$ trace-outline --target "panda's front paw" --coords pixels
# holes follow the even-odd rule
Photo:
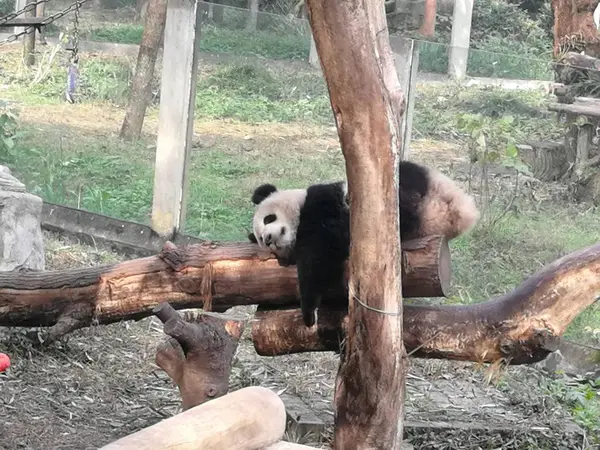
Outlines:
[[[293,262],[286,258],[276,257],[278,258],[276,258],[280,266],[285,267],[292,266],[293,264]]]

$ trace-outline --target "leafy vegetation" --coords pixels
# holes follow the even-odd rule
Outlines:
[[[594,380],[587,380],[568,382],[561,379],[550,382],[547,387],[547,391],[569,407],[576,423],[588,430],[591,444],[600,444],[600,378]]]

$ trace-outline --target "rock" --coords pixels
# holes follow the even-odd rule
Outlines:
[[[598,348],[561,339],[557,350],[549,355],[546,359],[538,363],[538,366],[551,373],[563,373],[569,376],[582,377],[594,380],[600,377],[600,349]]]
[[[4,166],[0,166],[0,272],[19,270],[45,270],[44,244],[40,221],[43,203],[41,198],[25,192],[25,187],[21,182],[11,175],[10,170]]]

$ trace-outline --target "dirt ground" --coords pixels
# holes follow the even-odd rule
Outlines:
[[[166,375],[154,362],[155,350],[164,337],[160,322],[153,317],[136,322],[126,322],[80,330],[70,335],[62,342],[43,347],[34,346],[19,329],[0,329],[0,349],[11,356],[13,365],[8,373],[0,376],[0,450],[32,449],[94,449],[179,412],[179,398],[177,390]],[[407,430],[417,448],[554,448],[552,442],[563,448],[582,448],[570,445],[566,439],[575,439],[574,428],[563,409],[543,391],[543,375],[530,367],[515,367],[499,372],[475,365],[442,361],[411,360],[410,374],[407,380]],[[331,436],[333,387],[339,359],[333,354],[308,354],[269,358],[258,357],[246,332],[237,354],[231,379],[231,389],[252,385],[259,385],[300,397],[327,425],[325,443]],[[123,258],[98,247],[87,247],[46,232],[48,270],[112,263]],[[289,436],[290,440],[298,439],[310,445],[320,445],[314,436]],[[491,427],[511,430],[508,437],[487,432]],[[252,314],[252,307],[239,309],[236,313]],[[498,380],[486,383],[486,377],[499,374]],[[467,428],[480,426],[480,431]]]

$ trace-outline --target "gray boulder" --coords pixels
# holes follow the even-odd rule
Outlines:
[[[45,270],[44,244],[40,221],[43,203],[42,199],[25,191],[25,186],[13,176],[8,168],[0,165],[0,272],[24,270]]]

